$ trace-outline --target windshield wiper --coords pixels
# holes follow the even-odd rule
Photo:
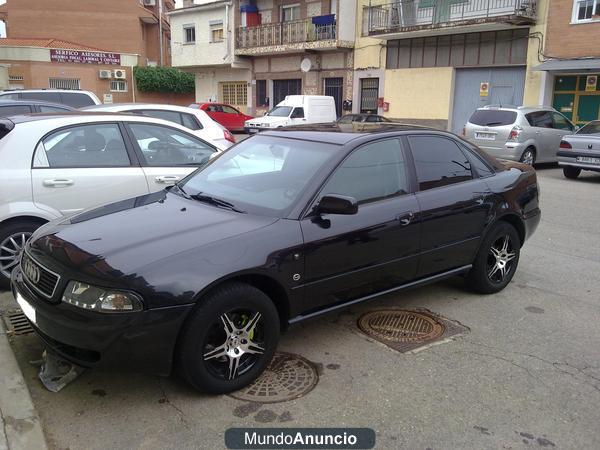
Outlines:
[[[221,207],[240,213],[245,213],[247,212],[236,207],[231,203],[227,201],[213,197],[209,195],[205,195],[201,193],[197,193],[189,196],[192,199],[210,204]]]

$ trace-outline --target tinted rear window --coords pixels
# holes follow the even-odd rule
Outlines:
[[[591,122],[586,125],[579,130],[577,134],[600,134],[600,121],[598,122]]]
[[[54,103],[62,103],[59,93],[55,92],[21,92],[21,99],[46,101]]]
[[[477,125],[490,127],[510,125],[514,123],[518,114],[512,111],[496,110],[476,110],[468,121],[471,123]]]
[[[61,103],[68,105],[72,107],[77,108],[94,105],[95,103],[89,95],[82,93],[67,93],[63,92],[61,95],[62,99]]]
[[[32,112],[30,105],[8,105],[6,106],[0,106],[0,116],[7,117],[13,115],[23,114],[27,114]]]

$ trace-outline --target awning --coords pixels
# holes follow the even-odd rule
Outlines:
[[[537,66],[533,67],[532,70],[537,71],[567,72],[574,71],[595,71],[600,70],[600,58],[588,58],[584,59],[554,60],[546,61]]]

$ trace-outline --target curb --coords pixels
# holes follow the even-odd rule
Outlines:
[[[33,405],[30,394],[7,337],[4,323],[0,319],[0,445],[0,449],[17,450],[25,449],[46,450],[47,446],[38,414]]]

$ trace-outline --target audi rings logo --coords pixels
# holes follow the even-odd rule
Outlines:
[[[25,275],[32,283],[36,284],[39,282],[41,274],[39,268],[35,265],[28,259],[23,259],[22,264],[22,270]]]

